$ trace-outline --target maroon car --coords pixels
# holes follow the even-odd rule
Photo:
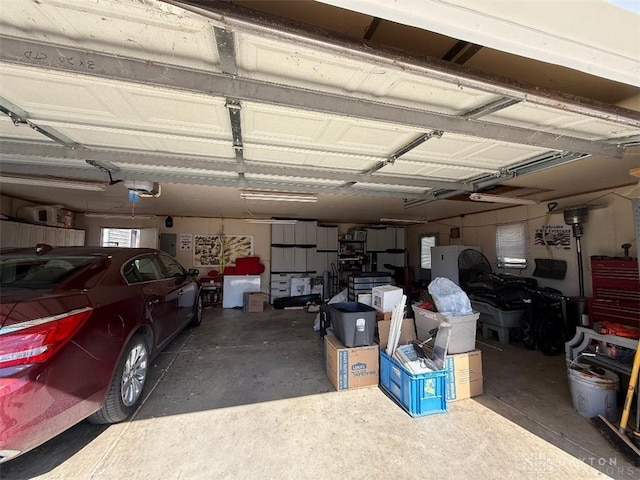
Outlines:
[[[196,269],[187,270],[165,253],[154,249],[132,248],[51,247],[45,244],[33,248],[2,250],[0,254],[0,463],[36,447],[86,418],[93,423],[110,423],[122,421],[131,415],[140,403],[151,360],[187,325],[199,325],[202,318],[202,304]]]

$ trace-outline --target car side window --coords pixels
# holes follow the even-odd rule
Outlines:
[[[173,278],[182,277],[186,275],[186,273],[182,265],[173,259],[165,255],[157,255],[163,268],[165,278]]]
[[[156,261],[153,255],[148,255],[146,256],[139,257],[133,260],[133,264],[138,273],[141,282],[158,280],[164,278],[160,271],[160,266]],[[125,274],[126,277],[126,271]]]
[[[126,280],[130,284],[139,283],[143,281],[134,261],[130,261],[123,269],[123,274]]]

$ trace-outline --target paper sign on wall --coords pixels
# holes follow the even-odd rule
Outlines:
[[[180,236],[180,250],[191,250],[192,248],[193,238],[192,234],[186,233],[181,233]]]
[[[535,246],[546,246],[563,249],[571,249],[571,227],[564,225],[547,225],[535,230],[534,243]]]

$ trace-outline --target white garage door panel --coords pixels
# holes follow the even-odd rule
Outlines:
[[[403,192],[407,194],[419,194],[424,192],[428,188],[424,187],[412,187],[393,185],[375,184],[371,184],[364,182],[359,182],[352,187],[354,191],[361,190],[373,190],[395,192]]]
[[[247,173],[244,176],[249,180],[254,180],[270,182],[277,184],[285,181],[292,182],[292,177],[288,176],[278,175],[271,175]],[[314,178],[310,177],[298,177],[298,179],[301,185],[333,186],[340,186],[345,182],[339,181]],[[293,177],[295,182],[296,177]]]
[[[33,129],[25,125],[15,126],[8,116],[0,116],[0,137],[4,140],[31,140],[42,141],[53,144],[54,142],[47,139]]]
[[[519,145],[503,142],[481,140],[465,136],[445,133],[441,138],[433,138],[401,157],[400,161],[421,162],[434,162],[452,165],[461,165],[478,168],[497,169],[525,160],[544,153],[549,150],[523,145]]]
[[[248,143],[275,143],[281,145],[311,147],[329,151],[336,151],[356,153],[368,153],[374,155],[385,155],[413,140],[420,132],[410,127],[349,117],[342,117],[317,112],[296,110],[289,108],[247,102],[243,102],[242,116],[243,124],[243,139]]]
[[[125,171],[128,169],[135,169],[136,172],[147,172],[151,175],[156,174],[174,174],[178,173],[182,175],[189,175],[195,178],[199,178],[207,176],[217,178],[227,178],[231,180],[237,178],[237,173],[233,172],[215,171],[213,174],[211,170],[207,170],[195,168],[185,168],[173,166],[152,165],[148,165],[132,163],[116,163],[116,165]],[[234,162],[228,162],[231,164],[235,164],[235,160]]]
[[[218,97],[210,97],[202,95],[190,95],[185,93],[160,89],[140,88],[123,90],[123,96],[143,123],[147,125],[172,131],[180,131],[194,135],[230,139],[231,133],[228,111],[225,107],[225,99]]]
[[[50,120],[89,119],[114,122],[118,120],[117,110],[109,103],[114,101],[114,96],[118,94],[114,89],[113,82],[90,79],[62,73],[16,67],[3,64],[0,79],[6,98],[27,111],[32,120]]]
[[[300,149],[288,149],[284,147],[274,147],[262,145],[257,145],[245,144],[244,149],[244,156],[245,160],[257,162],[258,161],[263,164],[288,165],[310,167],[329,168],[337,170],[354,171],[359,171],[366,170],[374,166],[378,162],[385,159],[382,157],[376,158],[372,157],[351,155],[338,152],[337,153],[317,151],[312,151]]]
[[[35,40],[72,45],[83,48],[101,51],[163,63],[167,62],[178,65],[196,68],[210,68],[219,63],[212,30],[207,20],[166,4],[160,4],[161,8],[151,8],[138,1],[118,1],[102,0],[98,1],[40,0],[36,2],[10,1],[2,1],[3,31],[16,36],[26,35]]]
[[[85,125],[114,126],[128,126],[133,129],[188,133],[193,135],[231,139],[229,116],[224,99],[149,86],[128,85],[124,83],[87,77],[14,67],[3,65],[0,79],[4,91],[10,91],[12,96],[7,99],[28,111],[31,119],[35,121],[71,121]]]
[[[441,113],[454,114],[465,112],[490,102],[498,97],[488,93],[468,88],[463,89],[446,83],[416,75],[358,61],[324,52],[319,49],[312,49],[299,46],[293,51],[288,45],[244,34],[238,34],[237,62],[241,74],[262,80],[341,94],[346,94],[368,99],[389,101],[405,106],[424,109]]]
[[[611,138],[618,138],[640,134],[640,129],[625,126],[620,124],[583,116],[567,112],[561,112],[544,106],[521,103],[482,118],[485,120],[507,125],[518,126],[525,128],[539,128],[543,131],[550,131],[557,132],[562,135],[574,136],[591,140],[605,140]]]
[[[88,147],[120,149],[148,150],[154,152],[164,152],[178,154],[212,156],[226,158],[236,158],[231,144],[222,140],[194,138],[190,138],[179,135],[171,135],[151,132],[133,131],[77,125],[68,125],[52,122],[41,122],[41,125],[51,126],[63,134]]]
[[[455,181],[462,180],[473,177],[492,170],[485,168],[476,168],[468,166],[444,165],[435,164],[431,163],[427,164],[412,162],[403,162],[397,161],[393,166],[385,167],[379,171],[383,174],[389,174],[408,175],[414,178],[428,178]]]

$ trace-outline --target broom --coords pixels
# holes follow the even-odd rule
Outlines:
[[[634,463],[636,467],[640,467],[640,450],[631,440],[626,433],[626,429],[634,393],[635,388],[637,384],[640,367],[640,338],[634,357],[633,365],[621,418],[619,426],[617,427],[602,415],[592,418],[592,421],[608,439],[618,449]]]

